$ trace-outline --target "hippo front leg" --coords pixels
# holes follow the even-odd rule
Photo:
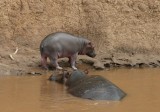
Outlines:
[[[51,63],[52,64],[54,64],[52,65],[56,67],[56,69],[60,69],[60,70],[64,68],[60,67],[57,60],[58,60],[58,58],[56,54],[53,54],[53,56],[52,54],[50,58],[49,56]]]
[[[77,70],[77,68],[75,66],[76,61],[78,53],[75,54],[70,57],[70,60],[72,69]]]

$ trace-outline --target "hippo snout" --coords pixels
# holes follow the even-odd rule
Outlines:
[[[97,55],[94,53],[87,53],[86,55],[93,58]]]

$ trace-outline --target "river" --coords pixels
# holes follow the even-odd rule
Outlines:
[[[160,69],[156,68],[150,68],[146,69],[115,69],[108,71],[97,71],[93,70],[88,74],[95,75],[100,75],[106,78],[115,84],[128,94],[122,101],[96,101],[78,98],[71,95],[67,93],[65,86],[48,80],[49,74],[37,76],[8,76],[0,75],[0,112],[83,112],[139,112],[159,112],[160,110]]]

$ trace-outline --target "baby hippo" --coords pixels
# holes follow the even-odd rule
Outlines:
[[[91,42],[88,40],[84,38],[74,36],[67,33],[59,32],[57,32],[49,35],[43,39],[40,45],[41,61],[43,67],[47,69],[48,69],[47,64],[47,57],[49,57],[51,64],[57,68],[58,69],[62,69],[62,67],[60,67],[57,61],[58,58],[68,57],[72,68],[75,70],[78,69],[75,66],[76,58],[77,60],[77,55],[86,55],[93,58],[96,56],[94,48]]]

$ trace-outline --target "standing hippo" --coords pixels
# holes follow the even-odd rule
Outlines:
[[[108,80],[102,77],[97,75],[93,75],[89,76],[85,74],[85,73],[78,70],[75,71],[74,70],[68,78],[66,84],[68,87],[68,92],[73,95],[82,98],[96,100],[105,100],[118,101],[122,99],[122,98],[126,96],[126,93],[124,92],[119,88],[111,82]]]
[[[59,33],[54,33],[49,35],[45,38],[42,41],[40,45],[41,61],[43,67],[47,69],[48,69],[47,64],[47,57],[49,57],[51,64],[52,64],[58,69],[62,69],[62,67],[60,67],[57,61],[58,58],[68,57],[72,68],[75,70],[78,69],[75,66],[76,59],[78,54],[81,55],[86,55],[93,58],[94,57],[96,56],[94,48],[91,42],[88,40],[84,38],[74,36],[67,33],[57,32]]]

